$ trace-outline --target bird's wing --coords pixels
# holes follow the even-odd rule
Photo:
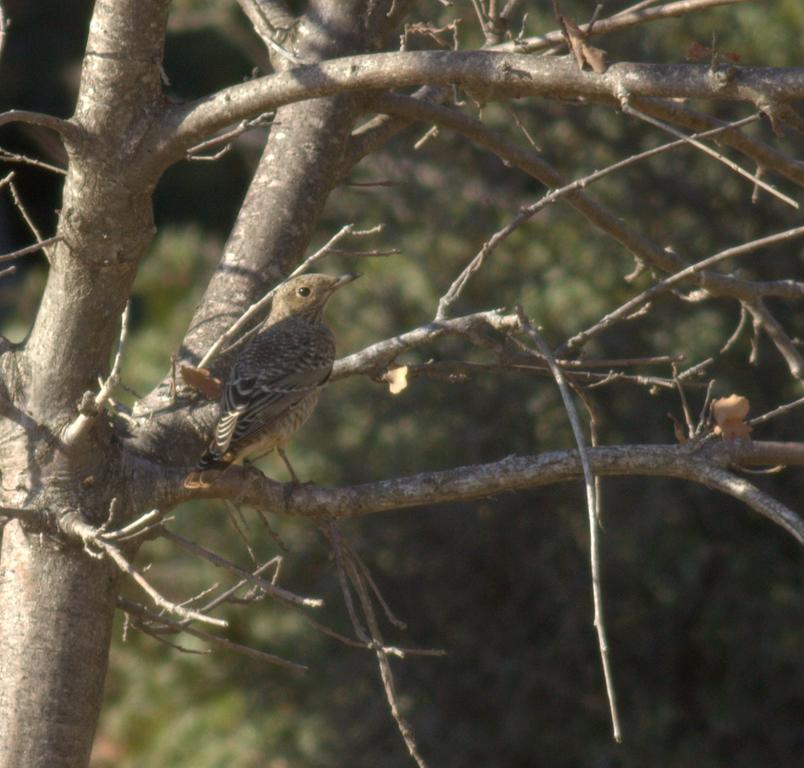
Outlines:
[[[331,372],[334,355],[334,346],[330,336],[307,336],[288,332],[281,327],[268,330],[236,365],[224,389],[221,415],[216,427],[214,443],[216,452],[224,454],[230,447],[260,431],[265,424],[283,413],[326,382]]]

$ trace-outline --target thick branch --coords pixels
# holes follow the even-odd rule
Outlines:
[[[583,475],[578,451],[562,451],[522,457],[513,456],[491,463],[337,488],[284,485],[251,470],[233,466],[213,485],[207,488],[189,491],[182,487],[186,471],[173,471],[168,492],[171,505],[194,498],[228,498],[269,511],[313,517],[347,518],[402,508],[476,499],[516,490],[525,490],[578,479]],[[804,545],[804,522],[793,512],[777,502],[772,505],[764,503],[745,481],[725,487],[719,472],[729,467],[791,465],[804,466],[804,443],[742,442],[729,444],[718,442],[700,446],[648,445],[595,447],[588,450],[592,471],[600,476],[664,476],[690,480],[721,490],[741,500],[782,527]]]
[[[400,354],[409,349],[432,341],[444,335],[466,335],[486,327],[501,331],[515,330],[520,325],[516,315],[505,315],[499,309],[446,320],[436,320],[412,330],[374,344],[362,350],[337,361],[333,369],[331,381],[353,375],[376,372],[387,366]]]
[[[565,99],[570,98],[616,99],[623,90],[632,96],[746,101],[760,105],[804,98],[804,68],[735,68],[712,72],[707,65],[618,63],[600,75],[580,70],[572,57],[550,58],[482,51],[418,51],[352,56],[294,69],[227,88],[209,97],[172,109],[166,116],[156,141],[158,153],[167,161],[178,159],[188,147],[217,131],[242,119],[255,116],[288,103],[340,93],[421,85],[460,85],[485,98],[540,96]]]
[[[84,138],[84,133],[81,127],[70,121],[47,114],[22,110],[10,110],[0,114],[0,126],[15,123],[20,123],[47,128],[54,131],[67,140],[76,142]]]

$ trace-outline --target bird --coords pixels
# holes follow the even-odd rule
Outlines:
[[[335,340],[323,317],[325,306],[335,291],[360,276],[352,273],[336,277],[311,273],[290,278],[276,288],[268,317],[237,358],[222,389],[220,411],[211,441],[194,471],[185,480],[185,488],[208,487],[228,467],[237,460],[259,452],[263,455],[277,448],[295,483],[299,481],[283,450],[290,437],[308,420],[331,373],[335,357]]]

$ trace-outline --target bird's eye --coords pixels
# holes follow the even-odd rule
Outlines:
[[[297,289],[298,296],[307,297],[310,295],[311,291],[309,287],[303,286]]]

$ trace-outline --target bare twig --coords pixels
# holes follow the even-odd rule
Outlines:
[[[740,315],[738,323],[735,329],[731,335],[721,347],[719,351],[720,356],[731,350],[736,343],[748,323],[748,313],[744,305],[740,304]]]
[[[20,257],[34,253],[62,240],[62,236],[54,236],[4,255],[0,255],[0,262],[10,261]]]
[[[237,0],[240,6],[253,25],[255,30],[269,49],[293,65],[305,63],[282,44],[284,35],[290,28],[295,21],[283,2],[273,0],[262,2],[258,0]]]
[[[66,175],[67,171],[61,167],[53,165],[44,161],[21,154],[12,152],[0,147],[0,161],[10,163],[17,163],[40,168],[61,175]]]
[[[255,118],[242,121],[234,128],[196,145],[188,149],[186,153],[188,160],[214,160],[218,159],[231,148],[230,142],[244,133],[254,128],[267,126],[272,124],[269,118],[272,113],[265,113]],[[200,155],[200,153],[208,149],[224,142],[225,146],[220,150],[212,155]]]
[[[676,364],[672,364],[673,377],[679,396],[687,430],[687,436],[691,439],[694,434],[694,426],[692,422],[691,412],[682,381],[680,380]]]
[[[760,327],[772,341],[786,362],[793,377],[800,380],[804,374],[804,359],[792,340],[779,322],[769,310],[763,301],[760,299],[755,301],[745,301],[744,305],[752,316],[756,327]]]
[[[646,0],[603,19],[598,19],[591,31],[588,24],[578,25],[582,32],[593,36],[597,36],[664,19],[676,17],[718,6],[742,3],[749,0],[679,0],[667,3],[652,9],[646,7],[656,0]],[[561,30],[555,30],[545,34],[516,40],[495,46],[494,50],[516,50],[526,52],[533,52],[546,49],[562,42]]]
[[[804,225],[751,241],[723,250],[712,256],[690,265],[650,287],[608,314],[586,330],[575,335],[562,346],[562,352],[567,352],[582,346],[592,337],[609,328],[616,323],[631,318],[642,307],[658,295],[683,282],[714,265],[726,259],[746,255],[762,248],[790,240],[804,235]],[[705,275],[702,281],[703,287],[708,287]]]
[[[391,712],[410,754],[420,768],[426,768],[426,764],[420,755],[412,729],[400,709],[393,676],[388,657],[389,650],[385,646],[368,589],[364,579],[364,574],[354,558],[350,556],[334,521],[329,521],[324,531],[332,546],[344,596],[355,633],[376,654],[383,686]],[[357,615],[347,580],[357,594],[368,631],[370,639]]]
[[[486,328],[503,332],[518,328],[518,320],[515,314],[506,315],[500,310],[492,310],[441,321],[434,321],[410,331],[376,343],[337,361],[334,366],[331,381],[348,376],[375,372],[391,363],[398,355],[407,350],[430,342],[444,335],[468,335]]]
[[[13,179],[12,173],[8,184],[14,204],[19,211],[29,229],[39,243],[43,242],[42,236],[38,228],[29,214],[19,194]]]
[[[544,195],[541,199],[530,205],[523,207],[517,215],[505,226],[496,232],[483,245],[480,250],[459,275],[439,301],[436,319],[444,319],[453,303],[457,300],[471,276],[479,270],[488,254],[513,232],[547,205],[588,185],[614,172],[645,159],[681,146],[686,142],[680,139],[631,156],[567,184]],[[709,136],[756,121],[761,116],[753,115],[730,124],[696,134],[696,138]]]
[[[146,531],[151,529],[154,524],[161,523],[164,518],[164,514],[157,508],[146,513],[124,527],[112,530],[105,530],[112,519],[111,513],[108,521],[98,530],[102,531],[105,539],[113,541],[118,541],[141,535]]]
[[[530,322],[519,306],[517,310],[522,329],[535,344],[540,355],[547,361],[560,392],[571,426],[582,464],[585,485],[590,537],[590,558],[594,613],[594,624],[597,633],[600,656],[609,706],[614,740],[620,744],[622,736],[617,707],[613,678],[610,666],[609,651],[603,609],[598,533],[598,508],[595,491],[596,487],[595,476],[592,470],[579,417],[568,386],[551,350],[542,336]]]
[[[119,372],[122,359],[122,355],[128,331],[128,323],[130,304],[130,299],[126,304],[121,317],[121,325],[119,341],[117,350],[110,373],[97,394],[93,399],[90,392],[86,403],[82,403],[82,412],[64,430],[62,434],[62,442],[66,445],[73,445],[80,439],[106,404],[119,381]]]
[[[430,95],[433,89],[421,89],[424,94],[421,99],[394,95],[386,95],[377,99],[377,106],[384,111],[411,120],[434,122],[460,132],[481,146],[486,147],[500,157],[505,163],[519,168],[548,187],[562,187],[568,182],[533,151],[496,134],[480,122],[469,117],[460,111],[425,101],[425,96]],[[595,226],[627,248],[637,259],[668,273],[677,271],[687,266],[678,255],[656,244],[628,225],[620,214],[594,201],[579,190],[567,195],[564,199]],[[804,297],[804,284],[788,280],[765,282],[754,282],[714,272],[701,273],[698,279],[701,284],[705,279],[707,291],[713,295],[738,299],[753,299],[772,296],[797,299]],[[738,130],[726,130],[721,135],[725,143],[733,144],[753,158],[759,151],[770,163],[772,159],[766,157],[771,148],[753,143],[746,147],[742,140],[746,138]],[[725,125],[698,113],[692,115],[682,112],[678,117],[679,122],[693,116],[696,128],[700,126],[704,130]],[[387,138],[386,132],[381,131],[366,142],[368,147]],[[671,102],[661,102],[662,109],[671,109]],[[643,110],[647,110],[647,100],[641,100]],[[801,183],[804,184],[804,164],[802,164]],[[361,144],[360,155],[365,151],[366,145]],[[388,130],[396,130],[395,125],[388,126]]]
[[[222,627],[228,626],[228,622],[182,606],[164,597],[147,581],[141,572],[128,561],[119,549],[96,528],[83,521],[77,513],[69,513],[59,520],[60,529],[68,536],[80,540],[89,554],[93,554],[93,547],[112,561],[121,572],[129,576],[152,600],[156,606],[185,619],[189,619]]]
[[[766,422],[780,415],[782,415],[794,409],[804,405],[804,396],[791,402],[780,406],[766,413],[752,419],[748,422],[752,427]]]
[[[214,565],[225,569],[263,590],[266,594],[280,602],[298,607],[305,607],[316,608],[323,605],[323,600],[316,598],[309,598],[301,597],[270,582],[255,575],[196,543],[189,540],[165,528],[162,531],[162,536],[175,543],[184,549],[210,562]]]
[[[173,645],[160,636],[160,631],[145,625],[144,620],[158,623],[171,632],[185,632],[217,646],[257,660],[299,671],[307,671],[307,667],[275,655],[264,652],[229,640],[193,627],[154,614],[139,604],[119,596],[117,605],[132,618],[132,625],[155,638]]]
[[[763,180],[757,175],[746,170],[720,152],[711,148],[692,136],[688,136],[672,126],[645,113],[631,105],[629,94],[622,88],[619,94],[621,109],[625,113],[638,118],[675,136],[717,160],[736,173],[751,181],[757,186],[794,208],[799,209],[799,204],[794,200]]]

